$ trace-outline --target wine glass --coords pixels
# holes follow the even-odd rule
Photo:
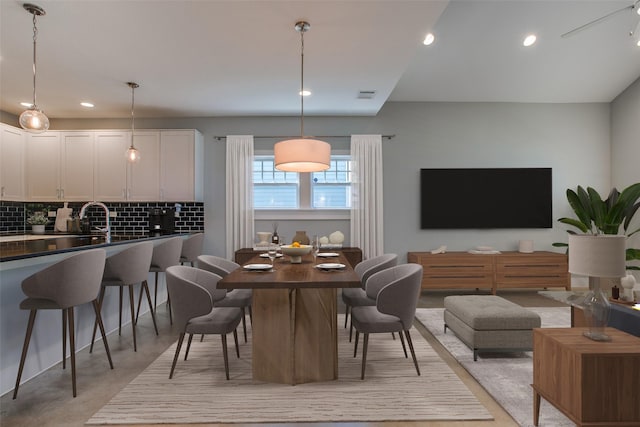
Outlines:
[[[320,250],[320,245],[319,240],[317,235],[316,234],[313,238],[312,243],[312,252],[314,259],[314,265],[317,261],[317,256]]]
[[[277,256],[277,249],[275,246],[271,246],[268,250],[268,258],[270,259],[272,267],[272,271],[274,268],[274,262]]]

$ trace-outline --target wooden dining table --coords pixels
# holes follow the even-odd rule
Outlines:
[[[287,255],[275,260],[273,270],[261,271],[249,270],[243,267],[232,272],[219,281],[218,287],[229,289],[253,289],[252,318],[252,372],[254,380],[295,385],[304,383],[334,380],[338,377],[337,307],[337,288],[360,287],[360,280],[345,257],[339,253],[337,257],[319,259],[315,262],[312,255],[304,255],[300,264],[293,264]],[[344,264],[343,268],[325,271],[315,266],[321,263],[337,263]],[[269,259],[256,256],[245,264],[269,263]]]

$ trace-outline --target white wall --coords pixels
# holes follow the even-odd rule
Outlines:
[[[451,250],[465,250],[480,245],[489,245],[501,250],[515,250],[519,239],[533,239],[536,250],[552,250],[551,242],[566,241],[565,228],[554,220],[571,214],[565,195],[565,190],[580,185],[593,187],[602,192],[608,192],[611,177],[610,120],[609,104],[526,104],[504,103],[387,103],[376,117],[305,117],[305,132],[310,135],[336,135],[356,133],[396,134],[395,139],[383,141],[385,208],[385,251],[398,253],[403,260],[408,251],[428,250],[444,244]],[[533,230],[419,230],[419,169],[429,167],[553,167],[553,228]],[[207,236],[205,252],[225,256],[225,221],[225,151],[224,142],[213,140],[215,135],[240,134],[271,135],[295,135],[299,124],[296,117],[250,117],[246,118],[136,119],[137,128],[198,128],[205,136],[205,224]],[[52,127],[58,129],[93,128],[128,128],[128,119],[116,120],[52,120]],[[297,222],[283,232],[288,235],[298,229],[319,230],[318,224]],[[255,149],[269,149],[275,141],[259,139]],[[349,140],[331,141],[334,148],[348,148]],[[331,223],[331,227],[339,227],[340,223]]]
[[[640,182],[640,79],[638,79],[614,100],[611,105],[611,136],[612,166],[612,186],[621,190],[632,184]],[[628,247],[640,248],[640,231],[630,238],[628,243]],[[628,230],[635,230],[640,228],[640,210],[630,226]],[[635,272],[636,278],[640,282],[640,272]],[[632,264],[640,266],[640,262],[636,261]]]

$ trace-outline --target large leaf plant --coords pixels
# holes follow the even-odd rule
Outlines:
[[[636,233],[640,232],[640,228],[633,230],[629,230],[633,218],[640,207],[640,183],[634,183],[620,192],[614,187],[604,201],[597,191],[590,187],[586,189],[578,185],[577,191],[568,188],[566,192],[568,202],[576,215],[577,219],[564,217],[559,219],[559,222],[575,227],[581,232],[587,234],[623,234],[629,237]],[[640,260],[640,249],[634,248],[626,248],[626,261]],[[567,243],[553,243],[554,247],[567,247]],[[639,266],[628,265],[627,270],[640,270]],[[571,234],[578,234],[573,230],[566,230]]]

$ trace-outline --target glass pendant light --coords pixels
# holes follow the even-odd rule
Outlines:
[[[304,137],[304,96],[300,95],[301,105],[300,130],[301,138],[290,139],[278,142],[274,147],[274,158],[275,168],[282,171],[295,172],[313,172],[327,170],[330,166],[330,144],[321,140]],[[295,24],[295,29],[301,34],[301,77],[300,94],[304,92],[304,33],[310,28],[310,24],[304,21],[300,21]]]
[[[135,122],[134,111],[134,95],[135,89],[139,87],[138,83],[132,82],[128,82],[127,84],[131,89],[131,144],[126,153],[127,161],[131,163],[137,163],[140,161],[141,157],[139,150],[135,148],[134,143]]]
[[[36,5],[27,3],[23,4],[23,8],[33,15],[33,104],[19,116],[19,122],[22,128],[32,133],[42,133],[49,129],[49,120],[45,114],[37,107],[36,100],[36,51],[37,33],[36,16],[43,16],[47,13],[42,8]]]

